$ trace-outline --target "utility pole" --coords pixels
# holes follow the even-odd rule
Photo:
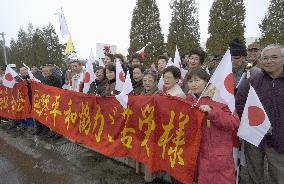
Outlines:
[[[5,35],[3,31],[2,33],[0,33],[2,35],[3,43],[3,49],[4,53],[5,65],[9,64],[7,62],[6,48],[5,45],[5,39],[4,35]]]

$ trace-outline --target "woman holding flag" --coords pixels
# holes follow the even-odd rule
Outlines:
[[[190,71],[187,76],[186,79],[189,90],[188,95],[186,100],[192,104],[198,106],[200,110],[206,114],[204,121],[201,128],[201,140],[197,166],[198,178],[198,184],[235,184],[235,171],[232,151],[233,149],[232,132],[238,127],[240,122],[238,117],[235,113],[232,114],[227,105],[213,101],[210,96],[210,90],[204,92],[207,84],[210,78],[209,74],[203,69],[198,67]]]

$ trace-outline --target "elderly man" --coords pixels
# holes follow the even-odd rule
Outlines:
[[[250,85],[253,86],[266,112],[271,123],[271,128],[262,141],[258,148],[245,141],[245,153],[250,183],[255,184],[264,184],[264,157],[267,157],[268,167],[268,179],[270,184],[277,184],[284,183],[284,138],[283,134],[284,130],[284,73],[283,67],[284,59],[283,46],[274,44],[272,44],[264,48],[261,53],[261,59],[260,63],[263,70],[248,79],[244,79],[240,85],[236,97],[236,108],[239,115],[241,116],[245,105]]]
[[[70,62],[71,72],[74,74],[71,79],[71,86],[70,90],[72,91],[81,92],[83,91],[83,81],[85,73],[85,71],[83,69],[82,63],[78,60],[74,60]]]
[[[61,88],[61,83],[60,79],[54,76],[53,73],[53,67],[49,65],[46,65],[42,67],[42,74],[43,78],[42,83],[46,85],[55,87],[60,88]],[[35,122],[36,126],[35,131],[31,134],[37,135],[35,134],[39,134],[44,135],[48,133],[49,135],[49,137],[57,138],[61,137],[50,130],[48,127],[41,123],[37,121]]]

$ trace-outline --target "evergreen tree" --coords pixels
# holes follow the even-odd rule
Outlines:
[[[31,58],[32,58],[29,63],[30,66],[39,66],[47,62],[48,60],[48,54],[47,44],[45,40],[43,31],[38,28],[34,32],[32,40]]]
[[[65,46],[59,43],[59,38],[55,31],[55,30],[52,24],[50,22],[48,25],[43,27],[44,38],[47,45],[48,55],[48,59],[51,63],[52,62],[57,65],[61,65],[61,64],[63,61],[64,57],[63,53]]]
[[[13,55],[13,60],[12,62],[16,64],[18,66],[22,64],[22,63],[29,64],[32,59],[31,57],[32,43],[33,29],[31,24],[29,24],[28,32],[25,32],[25,30],[21,28],[18,33],[18,38],[16,42],[15,43],[11,43],[11,50]]]
[[[11,40],[10,45],[10,52],[11,62],[18,66],[24,63],[30,66],[40,66],[49,62],[53,62],[55,64],[60,65],[63,60],[63,52],[64,46],[59,43],[59,39],[52,25],[49,24],[41,29],[37,28],[34,31],[32,24],[29,24],[27,32],[21,28],[18,33],[18,40]]]
[[[128,50],[130,56],[143,47],[149,42],[152,43],[146,47],[145,52],[145,57],[144,61],[146,66],[150,66],[152,62],[155,62],[158,55],[160,55],[163,51],[163,44],[164,40],[163,35],[161,32],[160,20],[159,15],[159,11],[155,0],[137,0],[136,6],[133,11],[130,34],[130,47]]]
[[[172,17],[169,30],[168,38],[167,49],[171,55],[174,55],[176,47],[176,45],[178,46],[180,53],[184,54],[189,50],[200,46],[199,43],[200,36],[199,27],[198,14],[197,9],[195,5],[195,0],[173,0],[170,5],[172,10]]]
[[[242,41],[244,41],[244,32],[245,26],[244,22],[245,16],[245,7],[242,0],[215,0],[212,5],[210,12],[209,25],[208,32],[210,36],[207,41],[206,46],[208,52],[210,53],[217,52],[222,54],[226,51],[231,40],[237,37]]]
[[[275,43],[279,43],[283,45],[284,43],[284,0],[271,0],[270,3],[267,13],[259,26],[261,30],[262,34],[260,40],[261,44],[264,45]]]

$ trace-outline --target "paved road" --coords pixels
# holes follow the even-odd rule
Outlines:
[[[13,165],[10,161],[0,155],[0,184],[21,184],[21,178],[18,170]]]
[[[11,131],[7,130],[0,125],[0,184],[71,184],[75,183],[86,184],[144,184],[143,174],[135,174],[135,169],[128,167],[116,161],[98,153],[85,148],[69,141],[56,142],[56,144],[50,143],[49,139],[43,139],[40,137],[20,133],[15,130]]]

